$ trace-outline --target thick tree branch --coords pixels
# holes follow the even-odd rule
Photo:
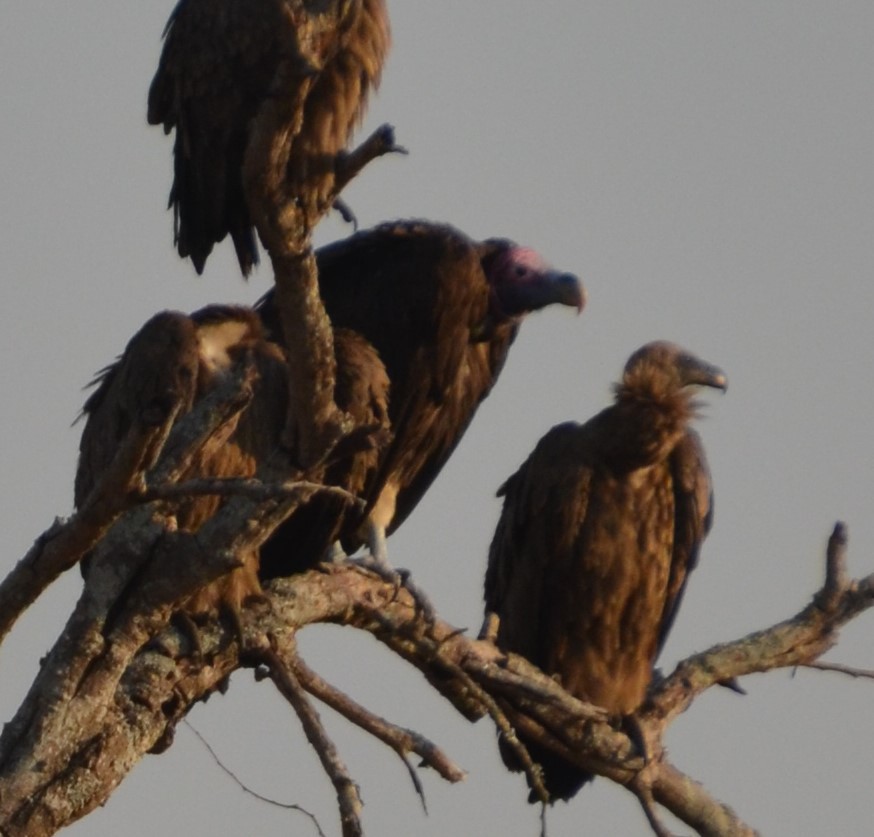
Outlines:
[[[0,584],[0,642],[4,638],[22,612],[63,572],[73,566],[100,541],[123,512],[143,498],[145,471],[155,466],[151,478],[162,483],[175,479],[203,445],[220,437],[219,429],[230,422],[247,404],[251,396],[251,368],[244,363],[208,396],[200,400],[194,410],[181,418],[169,432],[175,418],[175,413],[160,425],[133,428],[109,469],[78,512],[68,522],[58,520],[36,540],[35,544]]]
[[[287,649],[299,630],[314,622],[335,622],[363,629],[418,668],[466,718],[482,717],[494,701],[513,728],[586,769],[628,786],[647,806],[656,823],[658,804],[704,835],[754,834],[729,808],[663,758],[660,743],[665,728],[698,694],[723,680],[756,671],[807,664],[835,643],[840,627],[874,602],[874,577],[841,583],[839,590],[819,593],[797,616],[732,643],[720,645],[682,661],[671,675],[655,685],[640,721],[651,750],[647,765],[626,735],[611,726],[603,711],[572,698],[554,681],[517,656],[500,654],[490,642],[470,639],[439,619],[429,624],[406,591],[354,568],[308,573],[270,583],[267,589],[271,607],[244,608],[242,619],[246,652],[242,658],[235,635],[217,622],[201,628],[201,657],[188,657],[188,638],[166,622],[173,605],[170,587],[161,588],[155,572],[145,572],[152,584],[131,597],[123,579],[144,561],[165,563],[159,554],[181,534],[168,531],[160,518],[141,520],[136,509],[122,518],[95,552],[99,584],[90,582],[62,637],[49,656],[21,710],[0,738],[0,833],[48,835],[102,803],[134,763],[147,751],[167,747],[174,727],[196,702],[221,686],[236,668],[261,662],[264,648]],[[427,741],[372,715],[332,689],[298,659],[271,650],[299,691],[307,688],[399,752],[415,752],[444,766],[447,778],[458,778],[457,769]],[[230,536],[244,528],[237,510],[223,508],[210,528],[197,534],[198,553],[188,553],[188,562],[213,577],[247,538]],[[280,516],[275,498],[262,513],[250,498],[233,497],[226,505],[247,504],[270,523]],[[353,830],[357,804],[347,794],[347,821]],[[352,780],[335,771],[334,780],[346,795]],[[100,556],[104,549],[115,555],[112,562]],[[202,558],[213,548],[220,557]]]
[[[289,363],[290,402],[283,441],[303,469],[313,468],[352,427],[351,420],[337,408],[334,399],[336,367],[331,326],[319,296],[317,269],[312,249],[312,232],[344,187],[370,160],[397,149],[391,128],[379,130],[352,154],[316,160],[312,151],[304,152],[294,144],[304,125],[305,105],[317,75],[327,56],[321,54],[322,44],[334,42],[347,14],[358,13],[347,2],[324,7],[301,0],[282,7],[298,37],[297,51],[280,61],[268,96],[252,123],[243,165],[243,181],[247,204],[260,237],[272,260],[276,289],[276,301]]]
[[[465,778],[465,772],[448,758],[444,752],[432,742],[415,731],[397,726],[371,712],[328,683],[307,665],[293,649],[285,649],[283,655],[285,662],[294,672],[304,689],[353,723],[380,740],[396,752],[409,769],[408,755],[413,752],[420,757],[424,764],[432,768],[447,781],[458,782]],[[414,784],[421,796],[421,786],[414,777]]]

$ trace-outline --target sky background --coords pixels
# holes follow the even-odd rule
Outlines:
[[[824,544],[837,518],[849,524],[851,572],[873,572],[874,254],[874,5],[869,2],[640,2],[389,0],[395,43],[364,130],[389,120],[411,156],[377,161],[344,193],[363,225],[412,216],[451,222],[474,237],[506,236],[538,249],[557,266],[582,276],[590,301],[582,317],[554,308],[526,321],[496,388],[431,491],[388,546],[394,565],[410,568],[446,620],[477,631],[488,544],[500,509],[493,493],[552,425],[568,419],[584,420],[609,403],[611,386],[631,351],[650,339],[670,338],[726,370],[729,393],[707,395],[706,419],[699,423],[716,485],[716,520],[660,665],[787,618],[802,607],[822,582]],[[3,384],[0,516],[6,572],[56,516],[70,514],[83,387],[157,309],[193,310],[211,301],[253,302],[272,284],[269,268],[242,282],[229,243],[220,244],[200,279],[172,250],[172,215],[164,210],[171,179],[171,139],[145,123],[145,101],[172,2],[34,1],[0,5],[0,236],[5,272],[0,343]],[[858,834],[870,820],[874,747],[874,683],[821,672],[782,671],[745,678],[746,697],[712,689],[672,726],[667,739],[670,758],[769,837]],[[362,791],[368,835],[535,837],[540,824],[521,777],[503,770],[488,720],[472,726],[369,635],[319,625],[302,632],[301,647],[307,663],[366,705],[433,738],[470,773],[455,787],[423,771],[430,814],[424,816],[402,764],[388,750],[326,709],[322,714]],[[104,807],[67,831],[71,835],[312,835],[308,819],[247,798],[225,775],[184,725],[169,753],[145,757]],[[231,770],[261,794],[310,808],[328,835],[340,834],[333,792],[291,711],[270,687],[243,671],[234,676],[230,692],[195,708],[189,717]],[[32,607],[0,650],[0,718],[11,717],[79,594],[79,572],[70,572]],[[634,798],[602,779],[548,813],[550,836],[650,834]],[[872,614],[847,629],[829,659],[874,669]],[[317,231],[321,243],[349,233],[333,219]]]

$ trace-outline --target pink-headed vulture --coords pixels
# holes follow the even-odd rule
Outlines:
[[[175,129],[174,178],[168,203],[174,210],[174,238],[180,257],[189,257],[200,274],[213,247],[230,233],[242,273],[247,276],[258,261],[257,240],[244,195],[243,166],[253,121],[264,101],[278,92],[305,96],[302,123],[290,150],[290,165],[308,173],[331,172],[364,111],[370,91],[377,87],[390,42],[389,20],[383,0],[179,0],[168,22],[162,54],[148,96],[148,123],[163,125],[166,134]],[[314,36],[304,36],[302,21],[322,17],[331,21],[341,20],[339,26],[313,26]],[[285,59],[303,67],[289,79],[276,78]]]
[[[449,225],[407,220],[381,225],[320,249],[317,254],[320,293],[332,325],[357,333],[376,349],[388,375],[391,442],[380,450],[378,464],[368,476],[362,494],[369,512],[364,526],[344,528],[341,539],[347,552],[367,542],[374,557],[385,564],[385,535],[393,532],[411,513],[454,450],[480,404],[494,386],[522,320],[529,313],[557,302],[581,310],[586,297],[578,277],[552,269],[537,252],[504,239],[475,241]],[[283,555],[294,547],[276,537],[269,547],[268,573],[282,575]],[[282,339],[272,293],[263,298],[258,308],[275,339]]]
[[[602,707],[619,719],[640,707],[651,681],[653,665],[665,641],[712,518],[711,480],[700,438],[689,425],[696,414],[695,389],[701,385],[725,390],[728,382],[722,371],[668,342],[646,344],[632,355],[615,390],[615,403],[581,425],[570,421],[552,428],[497,493],[504,498],[502,513],[490,548],[485,584],[486,630],[502,650],[520,654],[557,679],[574,696]],[[544,782],[552,800],[571,798],[591,775],[531,742],[528,752],[542,766]],[[520,769],[512,749],[502,740],[501,753],[508,768]]]

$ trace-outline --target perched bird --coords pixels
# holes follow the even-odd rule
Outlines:
[[[517,472],[498,490],[505,503],[490,549],[485,585],[486,634],[503,650],[520,654],[556,678],[574,696],[602,707],[618,718],[632,714],[644,700],[654,664],[674,620],[687,580],[712,521],[711,479],[699,435],[687,425],[696,416],[695,386],[727,388],[727,379],[719,369],[664,341],[643,346],[631,356],[615,389],[615,403],[584,424],[564,423],[549,430]],[[529,753],[543,767],[544,784],[552,799],[570,799],[591,775],[531,743]],[[521,769],[511,748],[501,741],[502,757],[510,769]]]
[[[385,224],[320,249],[317,254],[320,293],[333,327],[350,329],[376,348],[389,378],[389,415],[392,437],[364,481],[362,495],[368,505],[364,524],[343,527],[340,539],[348,552],[367,542],[376,561],[387,567],[384,536],[394,531],[414,509],[457,445],[478,407],[494,385],[522,320],[528,313],[556,302],[582,310],[586,296],[577,276],[552,270],[536,252],[501,238],[477,242],[448,225],[411,221]],[[282,337],[272,291],[257,306],[275,340]],[[280,537],[271,545],[281,566],[283,543]]]
[[[168,204],[173,207],[175,243],[182,258],[189,256],[200,274],[214,245],[231,234],[242,273],[247,276],[258,259],[257,242],[243,190],[243,163],[253,120],[264,101],[278,92],[273,88],[282,60],[291,59],[302,67],[291,84],[300,86],[300,91],[281,89],[282,95],[305,94],[302,124],[291,148],[290,165],[298,172],[330,174],[365,109],[369,92],[377,86],[390,42],[389,22],[384,0],[332,0],[328,3],[298,0],[179,0],[165,28],[165,44],[148,96],[148,123],[163,125],[166,134],[175,129],[174,180]],[[340,15],[340,25],[315,34],[315,44],[303,30],[304,21],[319,16]]]
[[[278,450],[289,398],[286,357],[279,345],[267,339],[260,319],[251,308],[215,305],[189,315],[171,311],[156,315],[133,337],[119,360],[99,373],[96,389],[82,409],[87,419],[80,444],[80,454],[75,486],[75,503],[79,509],[112,463],[128,432],[137,424],[154,424],[185,413],[215,387],[235,362],[245,360],[254,366],[253,392],[248,405],[226,426],[196,452],[180,480],[250,477]],[[373,444],[359,447],[331,463],[325,479],[356,494],[364,474],[375,464],[379,442],[387,437],[387,377],[375,351],[355,333],[337,328],[334,338],[338,365],[336,398],[360,425],[373,429]],[[294,548],[289,559],[290,570],[306,568],[302,555],[321,555],[336,538],[349,508],[341,499],[317,493],[292,514],[292,531],[303,532],[300,549]],[[245,599],[260,594],[258,548],[248,554],[240,556],[243,566],[199,592],[182,606],[193,617],[223,609],[235,617]],[[180,529],[195,532],[219,509],[223,499],[214,495],[201,495],[165,503]]]

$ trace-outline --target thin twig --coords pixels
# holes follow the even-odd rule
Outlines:
[[[442,669],[462,684],[465,690],[484,707],[518,759],[530,783],[531,788],[541,802],[549,802],[549,795],[543,783],[540,767],[534,763],[526,747],[518,738],[513,727],[506,714],[497,701],[488,693],[459,665],[440,653],[441,642],[419,636],[411,636],[410,639],[417,643],[424,654],[430,657]],[[374,619],[380,622],[383,618],[383,614],[377,611],[372,614]],[[429,628],[434,624],[433,619],[425,622]],[[458,637],[457,632],[450,631],[449,636]]]
[[[319,837],[326,837],[315,815],[298,804],[292,803],[284,803],[265,796],[248,787],[231,769],[226,766],[213,748],[205,738],[188,720],[184,718],[183,722],[207,750],[215,763],[242,791],[258,800],[282,809],[297,811],[309,817],[316,829]]]
[[[364,508],[365,504],[363,500],[350,492],[338,486],[326,485],[306,480],[288,480],[280,482],[270,482],[255,478],[216,478],[212,479],[197,479],[175,484],[149,485],[144,492],[144,500],[177,499],[181,497],[206,495],[227,496],[243,496],[258,501],[303,494],[302,501],[308,500],[311,495],[322,494],[335,497],[359,508]]]
[[[848,585],[846,566],[847,540],[847,526],[838,520],[828,541],[826,556],[826,573],[824,586],[817,598],[819,605],[826,609],[833,608]]]
[[[802,663],[799,667],[839,673],[847,675],[854,678],[859,678],[874,679],[874,670],[857,668],[840,664],[817,661],[810,661],[812,662]]]
[[[396,143],[393,125],[383,124],[369,136],[355,149],[339,156],[337,161],[333,191],[335,201],[346,186],[353,179],[371,162],[379,157],[391,153],[406,155],[409,151]]]

